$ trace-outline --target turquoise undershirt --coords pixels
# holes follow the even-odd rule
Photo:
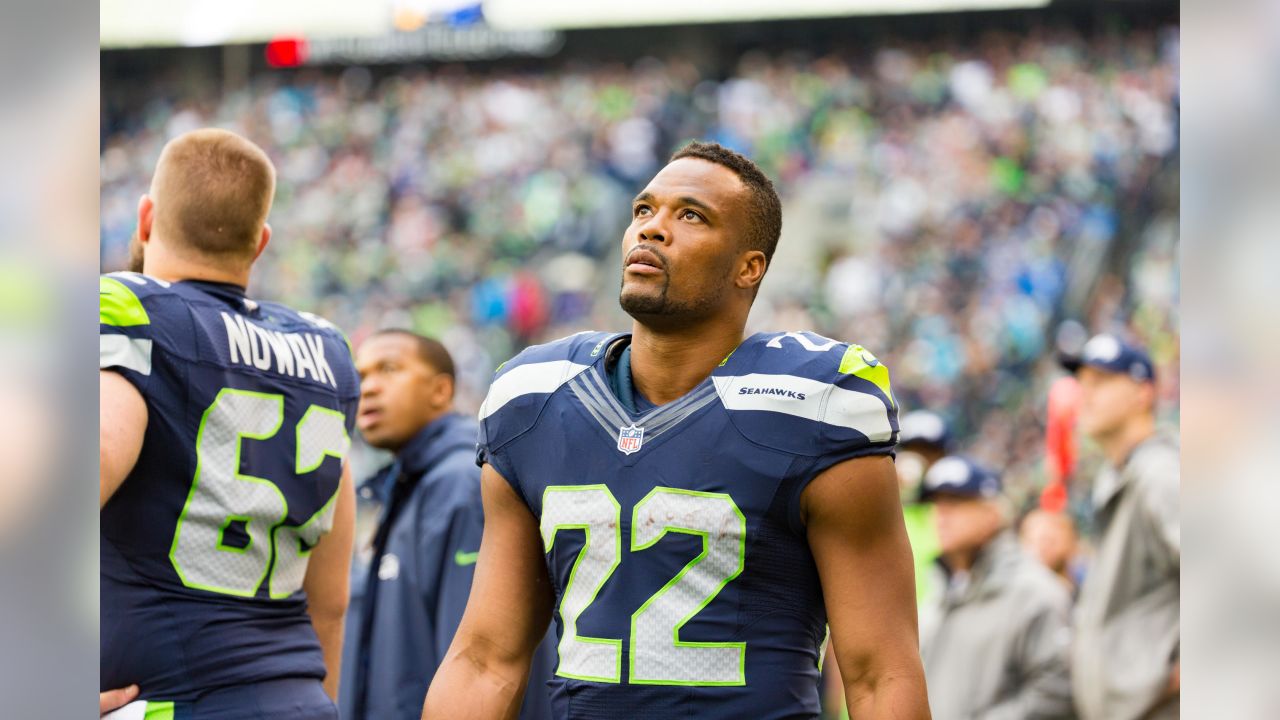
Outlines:
[[[631,347],[628,338],[623,341],[628,343],[622,350],[616,362],[612,363],[606,362],[605,367],[609,386],[614,395],[628,412],[636,416],[657,407],[634,388],[631,369]]]

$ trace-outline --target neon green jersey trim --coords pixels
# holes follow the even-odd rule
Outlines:
[[[171,701],[160,702],[154,701],[147,701],[146,706],[144,720],[173,720],[175,716],[175,703]]]
[[[479,553],[478,551],[470,552],[457,551],[454,557],[455,563],[459,566],[466,566],[473,565],[477,562]]]
[[[120,281],[107,277],[100,277],[100,323],[117,327],[139,326],[150,324],[149,316],[137,295]]]
[[[875,384],[885,395],[896,408],[896,402],[892,394],[888,368],[878,361],[875,356],[860,345],[852,344],[845,353],[838,369],[840,374],[852,374]]]

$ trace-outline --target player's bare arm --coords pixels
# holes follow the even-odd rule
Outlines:
[[[930,717],[923,668],[920,660],[912,558],[899,503],[899,491],[892,461],[885,456],[848,460],[823,472],[804,491],[801,501],[807,536],[820,576],[831,630],[832,646],[838,660],[850,716],[878,720],[924,720]]]
[[[354,487],[349,464],[343,470],[338,491],[332,528],[313,549],[304,580],[303,588],[308,600],[308,611],[322,649],[326,671],[324,682],[325,692],[336,701],[338,694],[345,616],[348,604],[350,565],[354,533],[355,511]]]
[[[148,412],[145,401],[136,388],[118,373],[100,370],[100,508],[106,504],[132,470],[139,457],[148,421]]]
[[[476,720],[506,720],[518,717],[533,652],[546,631],[551,616],[552,598],[537,521],[504,478],[491,465],[486,465],[481,476],[485,527],[468,606],[450,648],[428,691],[423,712],[423,719],[468,718]]]

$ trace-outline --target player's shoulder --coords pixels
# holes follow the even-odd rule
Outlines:
[[[583,367],[591,365],[602,355],[610,339],[620,337],[621,333],[584,331],[546,343],[530,346],[499,366],[495,374],[495,380],[518,369],[545,365],[549,363],[574,365]]]
[[[136,352],[144,348],[149,355],[153,346],[165,348],[169,352],[193,359],[196,355],[191,340],[194,330],[190,314],[190,299],[180,285],[139,273],[129,272],[114,272],[99,276],[99,307],[100,335],[105,343],[122,347],[125,343],[134,346],[131,351]]]
[[[521,394],[548,394],[599,360],[610,340],[622,335],[602,332],[583,331],[548,343],[530,346],[500,365],[495,372],[488,400],[501,401],[507,391],[522,390]],[[487,399],[488,410],[495,413],[501,406],[490,404]]]
[[[286,338],[290,335],[298,336],[309,350],[314,361],[328,371],[343,397],[354,397],[358,395],[360,380],[355,368],[354,351],[347,336],[339,326],[318,314],[293,308],[283,303],[246,299],[244,319],[246,330],[251,324],[257,326],[268,335]],[[224,324],[237,322],[241,319],[228,316],[223,320]],[[286,341],[282,340],[281,347],[286,346]]]
[[[307,332],[324,336],[341,344],[346,350],[347,355],[352,354],[349,339],[339,326],[322,316],[308,311],[298,310],[282,303],[266,301],[246,300],[246,304],[253,313],[255,320],[266,326],[273,326],[283,331]]]
[[[733,355],[742,355],[743,361],[736,366],[738,372],[792,377],[807,381],[839,386],[849,390],[877,395],[890,404],[894,404],[888,369],[870,350],[857,343],[839,341],[811,332],[779,332],[754,334]]]
[[[611,339],[621,337],[621,333],[585,331],[544,344],[530,346],[498,367],[479,415],[490,444],[495,446],[523,432],[533,425],[548,399],[561,387],[600,360]]]
[[[831,445],[847,446],[852,443],[872,445],[893,444],[897,430],[897,410],[887,367],[862,345],[828,338],[813,332],[757,333],[746,340],[717,370],[714,377],[718,395],[740,432],[755,442],[791,452],[809,455],[825,455]]]
[[[154,313],[164,310],[161,306],[165,300],[173,298],[176,293],[172,283],[135,272],[114,272],[100,275],[99,303],[100,315],[100,324],[115,327],[139,327],[152,324]]]
[[[157,355],[163,354],[191,361],[198,359],[199,353],[192,339],[196,335],[188,308],[176,284],[138,273],[128,272],[115,272],[99,276],[100,369],[121,372],[141,388],[148,385]]]
[[[869,350],[860,345],[831,338],[810,331],[766,332],[757,333],[748,338],[730,359],[739,355],[747,359],[752,372],[783,373],[818,380],[828,381],[848,371],[859,358],[865,356],[873,366],[879,362]]]

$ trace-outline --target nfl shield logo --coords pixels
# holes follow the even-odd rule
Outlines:
[[[640,450],[643,442],[644,428],[633,424],[629,427],[620,427],[617,446],[618,450],[627,455],[634,453]]]

